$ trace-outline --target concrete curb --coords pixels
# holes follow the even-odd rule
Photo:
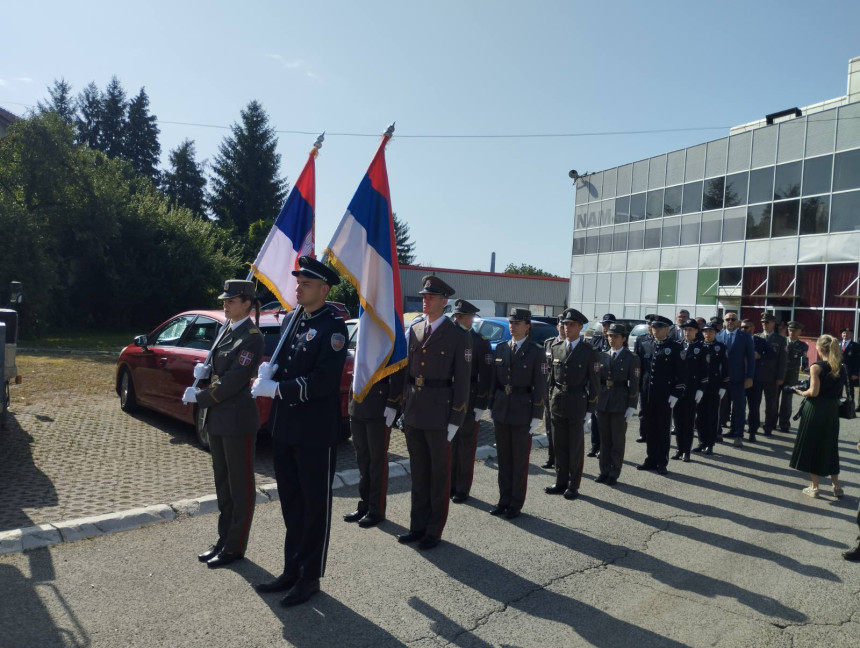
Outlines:
[[[0,532],[0,555],[23,552],[53,545],[136,529],[185,517],[193,517],[217,512],[217,500],[214,493],[193,499],[179,500],[173,503],[130,509],[113,513],[9,530]],[[356,485],[359,479],[359,469],[351,469],[336,473],[333,482],[333,489]],[[256,503],[278,502],[279,494],[275,483],[268,483],[257,488]],[[409,460],[389,462],[389,481],[411,474]],[[476,460],[484,460],[496,457],[496,449],[491,446],[479,446],[476,452]],[[532,438],[532,448],[542,448],[548,446],[545,434]]]

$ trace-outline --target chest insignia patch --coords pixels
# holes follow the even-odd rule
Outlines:
[[[467,347],[464,351],[465,358],[466,362],[471,362],[472,358],[472,349],[468,348]]]
[[[698,355],[699,354],[701,349],[697,347],[695,348],[694,349],[694,355]]]
[[[334,333],[331,337],[331,346],[334,351],[338,352],[344,347],[345,341],[345,336],[340,333]],[[308,335],[309,339],[312,332],[314,333],[316,332],[312,330]]]
[[[671,350],[670,348],[666,348],[665,350],[664,348],[664,354],[667,356],[671,355]]]
[[[317,333],[316,329],[311,328],[307,333],[306,336],[306,340],[309,341],[313,340]]]
[[[548,373],[548,368],[546,363],[542,363],[541,366],[541,373],[545,375]]]
[[[242,366],[249,366],[252,362],[254,358],[254,354],[247,350],[241,352],[238,358],[238,363]]]
[[[593,368],[595,373],[599,373],[600,371],[601,366],[599,362],[595,362],[593,365]]]
[[[634,368],[633,372],[636,379],[637,377],[637,380],[640,376],[640,369],[638,368]]]
[[[485,354],[484,359],[486,364],[488,365],[492,365],[493,363],[493,358],[492,354]]]

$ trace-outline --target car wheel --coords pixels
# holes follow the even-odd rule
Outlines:
[[[126,412],[133,412],[138,408],[136,400],[133,382],[129,369],[123,369],[120,379],[120,401],[121,409]]]
[[[201,408],[197,408],[195,416],[196,426],[196,435],[198,442],[204,450],[209,450],[210,448],[208,427],[208,423],[206,420],[205,409]]]

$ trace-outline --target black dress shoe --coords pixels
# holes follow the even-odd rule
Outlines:
[[[343,518],[345,522],[353,523],[358,522],[367,514],[366,510],[358,509],[350,513],[344,515]]]
[[[667,468],[664,466],[660,466],[656,468],[658,475],[666,475],[668,472]]]
[[[602,474],[600,474],[593,480],[598,483],[603,483],[607,482],[609,478],[608,475]]]
[[[238,560],[243,559],[244,555],[243,553],[222,551],[217,554],[217,555],[206,562],[207,566],[210,568],[217,568],[226,566]]]
[[[587,454],[586,456],[589,457],[596,457],[598,453],[598,451],[594,449],[591,449]]]
[[[433,548],[437,546],[440,542],[440,538],[436,536],[431,535],[427,534],[421,539],[418,544],[418,548],[424,550],[428,550]]]
[[[645,463],[643,463],[636,466],[636,469],[640,471],[653,470],[655,467],[652,465]]]
[[[566,488],[564,486],[556,485],[548,486],[544,488],[545,493],[550,494],[561,494],[565,492]]]
[[[692,449],[692,452],[700,453],[701,452],[707,447],[701,444],[696,447]]]
[[[643,443],[647,440],[643,437],[645,436],[640,435],[635,441],[637,443]]]
[[[677,460],[682,458],[683,456],[683,452],[679,451],[672,456],[673,461],[674,460]]]
[[[764,430],[763,433],[764,436],[771,436],[772,434],[773,433],[769,430]]]
[[[683,462],[688,463],[691,461],[691,457],[689,452],[686,452],[682,458],[682,460]]]
[[[713,455],[713,447],[711,446],[709,446],[703,451],[705,455]]]
[[[283,573],[271,581],[260,583],[255,586],[255,590],[259,593],[265,593],[286,591],[293,587],[299,579],[298,574],[294,573]]]
[[[858,543],[858,546],[851,550],[842,553],[842,557],[846,560],[853,562],[860,562],[860,543]]]
[[[462,493],[454,493],[450,499],[455,503],[464,503],[469,499],[469,495]]]
[[[509,507],[504,514],[507,519],[513,519],[517,518],[520,514],[520,509]]]
[[[564,491],[563,497],[568,500],[572,500],[576,499],[579,495],[578,490],[574,489],[568,489]]]
[[[498,504],[489,511],[490,515],[499,516],[505,513],[508,507],[500,504]]]
[[[381,514],[368,513],[358,521],[358,525],[362,528],[369,528],[375,526],[386,519]]]
[[[221,547],[216,544],[210,546],[207,550],[203,552],[198,555],[198,560],[201,562],[206,562],[217,555],[221,551]]]
[[[607,485],[612,486],[616,484],[618,480],[617,477],[611,476],[607,479]]]
[[[750,434],[749,437],[748,441],[751,443],[755,443],[756,441],[756,435],[754,434]]]
[[[410,531],[403,534],[398,535],[397,538],[398,542],[402,544],[406,544],[419,541],[425,536],[425,531]]]
[[[790,432],[790,427],[788,426],[782,426],[784,427],[780,427],[779,430],[781,432],[786,433]]]
[[[312,596],[320,591],[320,584],[319,579],[308,580],[306,579],[299,579],[288,592],[286,596],[280,601],[280,605],[284,607],[289,607],[301,604],[309,600]]]
[[[549,460],[544,463],[541,467],[545,469],[550,469],[554,468],[554,461],[550,460]]]

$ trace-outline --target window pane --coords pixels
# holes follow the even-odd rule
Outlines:
[[[663,214],[663,189],[652,191],[647,192],[646,218],[660,218]]]
[[[831,180],[833,156],[829,155],[805,160],[804,164],[802,190],[804,195],[820,194],[829,192],[831,187]]]
[[[704,186],[704,195],[702,209],[704,211],[723,208],[723,201],[725,182],[725,177],[717,177],[705,181]]]
[[[661,155],[650,159],[649,176],[649,189],[655,189],[664,186],[666,173],[667,155]]]
[[[726,181],[725,192],[725,207],[732,207],[746,204],[747,200],[748,171],[727,176],[725,180]]]
[[[860,146],[860,104],[856,103],[852,103],[839,108],[839,115],[837,124],[836,143],[836,150],[839,151]]]
[[[644,223],[634,223],[629,226],[628,245],[628,250],[638,250],[643,248],[644,242]]]
[[[651,221],[646,223],[645,239],[644,246],[646,249],[651,248],[660,248],[661,226],[661,221]]]
[[[582,255],[585,251],[585,232],[578,231],[574,233],[573,242],[572,255]]]
[[[663,270],[659,272],[658,287],[658,303],[663,304],[674,304],[676,300],[677,270]]]
[[[663,219],[662,236],[662,247],[677,246],[679,245],[680,226],[680,217],[673,217]]]
[[[599,252],[603,253],[612,251],[612,239],[613,237],[612,228],[601,228],[599,231]]]
[[[722,241],[732,241],[743,240],[746,232],[746,208],[735,208],[724,211],[723,224]]]
[[[806,118],[796,118],[790,121],[786,121],[779,124],[778,150],[778,162],[797,160],[803,156],[803,149],[805,133]]]
[[[790,163],[776,166],[776,178],[774,190],[774,200],[799,197],[800,193],[801,173],[801,169],[802,163],[798,161]]]
[[[589,204],[588,207],[587,226],[590,228],[597,227],[599,224],[599,203],[595,202]]]
[[[624,196],[626,197],[616,199],[615,204],[615,223],[626,223],[629,221],[630,209],[630,196]]]
[[[606,200],[601,202],[601,208],[600,225],[612,225],[614,222],[614,200]]]
[[[585,251],[586,254],[590,254],[597,253],[598,249],[598,234],[596,230],[589,230],[587,233]]]
[[[860,187],[860,149],[839,153],[835,157],[833,185],[833,191],[837,191],[856,188]]]
[[[699,180],[703,178],[706,147],[706,143],[687,149],[686,165],[685,180]]]
[[[667,216],[679,214],[681,213],[682,201],[682,185],[677,185],[675,186],[666,188],[664,195],[664,208],[663,213]]]
[[[617,169],[614,168],[604,172],[603,189],[603,198],[614,198],[616,195],[616,191]]]
[[[638,193],[640,194],[635,194],[631,197],[630,216],[631,221],[645,220],[646,202],[646,193]]]
[[[613,251],[623,251],[627,249],[627,241],[628,225],[622,225],[614,227],[613,240]]]
[[[702,220],[701,233],[701,243],[703,244],[720,242],[721,238],[722,220],[722,212],[710,212],[701,215]]]
[[[753,136],[752,167],[756,167],[774,164],[776,151],[777,133],[778,130],[776,126],[769,126],[767,127],[759,128],[753,131]]]
[[[680,245],[691,245],[699,243],[699,236],[700,220],[701,216],[698,214],[693,214],[691,215],[683,216],[681,220],[681,224]]]
[[[737,171],[745,170],[750,168],[750,154],[752,139],[752,132],[747,132],[730,137],[728,166],[727,171],[730,173]]]
[[[648,159],[643,161],[635,162],[633,166],[633,175],[632,192],[638,192],[644,191],[647,189],[648,167]]]
[[[806,150],[806,156],[813,156],[832,152],[834,149],[837,110],[835,109],[809,115],[807,119]]]
[[[860,230],[860,191],[848,192],[850,193],[836,194],[832,195],[831,217],[830,230],[831,232]]]
[[[749,207],[747,212],[746,239],[752,239],[768,238],[770,236],[772,203],[768,203]]]
[[[577,206],[575,210],[575,230],[584,230],[587,226],[587,204],[582,206]]]
[[[616,187],[617,195],[621,195],[631,193],[632,173],[632,163],[618,168],[617,177],[617,185]]]
[[[801,205],[800,230],[799,234],[809,234],[826,233],[828,230],[829,206],[829,196],[821,196],[819,197],[803,199]]]
[[[773,222],[772,237],[787,236],[794,236],[798,233],[799,200],[791,200],[787,201],[774,203],[773,210]]]
[[[754,203],[768,201],[772,200],[773,192],[773,177],[774,171],[773,167],[769,167],[762,169],[757,169],[750,172],[750,177],[748,203]]]
[[[668,154],[666,180],[666,184],[678,184],[684,181],[685,150],[680,150]]]
[[[702,199],[703,183],[699,181],[690,183],[684,185],[683,195],[682,212],[687,213],[697,212],[701,211]]]
[[[725,175],[727,156],[727,150],[728,138],[709,142],[707,146],[705,177],[711,177]]]

